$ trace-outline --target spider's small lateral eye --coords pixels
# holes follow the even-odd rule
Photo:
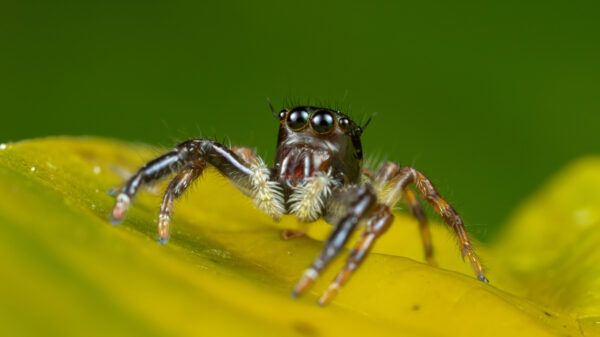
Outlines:
[[[303,110],[295,110],[297,111],[292,111],[287,115],[287,119],[286,122],[289,128],[295,131],[299,131],[305,127],[308,121],[309,115],[307,111]]]
[[[341,118],[338,123],[341,128],[345,130],[350,124],[350,120],[349,119],[344,117],[345,118]]]
[[[284,119],[286,115],[287,111],[285,110],[283,110],[278,113],[278,117],[280,121]]]
[[[311,125],[313,130],[320,134],[324,134],[330,132],[333,128],[335,120],[333,116],[330,112],[324,110],[320,110],[313,115],[311,119]]]

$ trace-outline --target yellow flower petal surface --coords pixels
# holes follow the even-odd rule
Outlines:
[[[556,256],[535,255],[546,246],[538,242],[514,256],[508,253],[532,234],[531,240],[558,240],[565,255],[582,241],[590,247],[599,240],[581,231],[574,238],[548,232],[535,236],[544,227],[539,224],[522,233],[508,234],[488,249],[477,247],[482,259],[487,262],[491,284],[479,282],[462,261],[451,232],[437,224],[433,233],[439,269],[422,263],[421,243],[414,220],[398,213],[392,229],[377,244],[373,253],[328,307],[317,307],[316,300],[344,263],[345,254],[325,272],[308,294],[297,300],[290,299],[291,288],[322,248],[321,240],[332,227],[318,221],[309,228],[309,236],[287,241],[280,239],[280,228],[299,228],[293,216],[277,224],[254,208],[253,204],[214,172],[209,171],[176,206],[171,240],[165,247],[156,244],[156,219],[163,184],[140,193],[122,226],[112,227],[107,220],[114,201],[106,192],[161,151],[146,146],[94,138],[52,138],[8,144],[0,150],[0,225],[0,253],[4,270],[0,283],[0,320],[4,335],[91,336],[417,336],[560,336],[593,335],[593,321],[581,321],[582,313],[591,320],[597,313],[597,297],[586,298],[587,292],[596,290],[598,277],[586,276],[579,288],[572,288],[568,276],[559,273],[572,263],[582,263],[580,271],[590,260],[579,261],[576,251],[559,262]],[[551,287],[543,288],[544,275],[538,270],[557,267]],[[592,227],[597,205],[590,205],[591,213],[580,213],[580,220]],[[554,299],[541,298],[564,285],[565,290]],[[540,203],[525,208],[545,207]]]

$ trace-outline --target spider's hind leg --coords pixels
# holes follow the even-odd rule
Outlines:
[[[416,218],[419,223],[419,228],[423,244],[424,251],[426,260],[429,264],[433,266],[437,266],[436,262],[433,255],[433,248],[431,240],[431,235],[428,222],[422,206],[414,193],[410,188],[406,188],[404,194],[403,199],[407,206],[410,210],[411,214]]]

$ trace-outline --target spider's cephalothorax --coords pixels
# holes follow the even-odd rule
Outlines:
[[[279,181],[283,191],[286,213],[294,213],[299,221],[310,222],[317,220],[325,211],[325,203],[331,195],[333,189],[357,184],[361,181],[362,150],[360,139],[362,129],[344,114],[329,109],[306,106],[300,106],[292,109],[280,111],[278,115],[280,123],[276,154],[275,159],[274,178]]]
[[[377,238],[387,230],[393,221],[392,207],[401,200],[405,202],[412,213],[418,220],[426,257],[430,264],[435,265],[428,226],[422,207],[410,186],[414,184],[417,190],[455,232],[463,257],[467,258],[477,277],[482,281],[487,282],[480,262],[472,247],[460,216],[438,193],[435,187],[422,173],[411,167],[402,167],[394,163],[384,163],[375,174],[362,168],[362,148],[360,139],[363,129],[341,112],[325,108],[299,106],[276,113],[280,126],[274,167],[268,168],[251,148],[229,147],[208,139],[193,139],[180,144],[169,152],[147,163],[118,191],[111,221],[116,224],[123,219],[133,198],[142,185],[152,183],[170,174],[177,174],[166,190],[161,206],[158,224],[158,240],[166,244],[170,235],[171,219],[174,203],[209,164],[213,166],[245,194],[252,198],[258,208],[277,220],[285,214],[293,214],[301,222],[312,222],[322,217],[334,227],[322,252],[304,274],[294,289],[293,295],[298,296],[308,288],[330,262],[340,253],[351,234],[364,224],[364,230],[350,254],[346,265],[319,301],[321,305],[328,303],[364,260]]]
[[[279,179],[291,188],[304,184],[306,178],[313,176],[319,172],[331,171],[332,176],[344,184],[359,183],[361,174],[362,150],[360,139],[362,129],[344,115],[339,112],[326,109],[303,106],[288,110],[282,110],[279,114],[280,124],[275,164]]]

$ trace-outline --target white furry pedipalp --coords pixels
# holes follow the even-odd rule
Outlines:
[[[332,189],[336,183],[330,172],[317,172],[315,176],[306,178],[306,184],[296,189],[289,199],[291,212],[295,214],[298,220],[304,222],[312,222],[317,220],[322,214],[326,199],[331,195]]]
[[[259,159],[257,165],[252,165],[251,170],[253,171],[251,176],[252,188],[252,197],[257,208],[265,212],[275,220],[279,220],[285,212],[285,205],[284,198],[281,186],[277,182],[269,180],[270,172],[269,170],[262,160]]]

